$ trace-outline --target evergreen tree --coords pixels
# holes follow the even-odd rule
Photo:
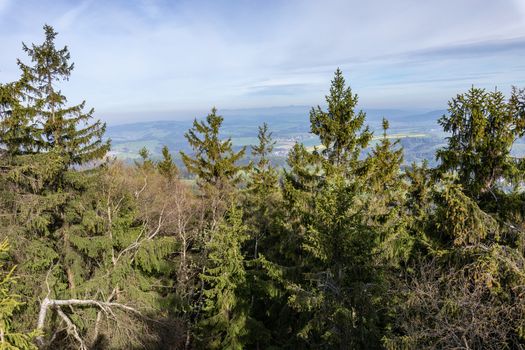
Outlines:
[[[5,350],[36,350],[37,348],[33,343],[34,337],[38,334],[35,332],[27,333],[27,334],[15,332],[12,329],[12,322],[13,314],[24,304],[20,302],[20,296],[12,294],[12,284],[16,283],[16,278],[14,275],[15,267],[7,269],[4,263],[0,263],[0,269],[1,273],[0,280],[0,349]],[[9,248],[7,241],[3,241],[0,245],[0,253],[2,259],[6,257],[2,255],[8,254]]]
[[[257,259],[260,240],[268,234],[270,229],[271,223],[275,216],[276,208],[278,197],[278,175],[275,169],[271,166],[269,158],[273,149],[275,143],[272,139],[272,135],[268,130],[268,126],[265,122],[259,129],[258,138],[259,144],[252,147],[252,155],[256,162],[250,171],[247,186],[245,193],[245,201],[244,210],[247,222],[253,241],[253,256]]]
[[[380,250],[383,231],[379,224],[381,216],[385,218],[392,214],[393,204],[387,200],[373,202],[374,191],[383,194],[386,187],[393,198],[400,182],[399,165],[402,160],[401,150],[393,150],[386,136],[369,160],[360,160],[359,156],[372,137],[367,128],[361,130],[365,120],[364,113],[355,114],[354,110],[357,100],[349,88],[345,88],[342,73],[338,70],[332,84],[330,95],[326,97],[329,107],[329,112],[322,112],[319,107],[311,112],[312,132],[320,136],[324,148],[322,154],[307,152],[304,146],[296,145],[289,154],[288,163],[290,170],[286,171],[283,186],[284,207],[281,255],[274,254],[266,265],[269,274],[280,280],[287,292],[288,305],[296,315],[290,318],[291,327],[297,336],[293,347],[324,348],[378,348],[380,344],[382,315],[377,310],[383,288],[381,270],[377,268],[375,257]],[[366,183],[375,176],[379,178],[377,188]],[[380,168],[382,163],[391,162],[387,169]]]
[[[163,157],[161,161],[157,163],[157,168],[160,174],[170,181],[177,177],[178,173],[178,169],[173,161],[172,156],[168,150],[167,146],[163,146],[162,151],[162,157]]]
[[[246,170],[250,167],[237,164],[245,154],[245,146],[238,152],[234,152],[231,138],[222,141],[219,134],[223,120],[222,116],[217,115],[217,111],[214,107],[203,122],[194,120],[193,126],[185,135],[194,152],[194,158],[185,153],[181,152],[183,162],[190,173],[196,175],[196,180],[207,209],[208,226],[213,231],[220,221],[235,193],[236,187],[241,182],[241,171]]]
[[[258,194],[274,192],[276,188],[278,178],[276,170],[271,166],[269,157],[273,150],[275,143],[272,138],[272,133],[268,131],[268,125],[265,123],[259,127],[258,134],[258,145],[252,146],[252,155],[256,161],[256,163],[252,170],[248,187],[252,191]]]
[[[384,257],[395,263],[397,258],[405,258],[410,254],[411,240],[406,229],[407,222],[405,212],[407,187],[404,181],[401,168],[403,163],[403,149],[399,144],[399,140],[392,141],[387,132],[390,124],[384,118],[382,123],[383,133],[382,137],[373,148],[365,161],[365,170],[363,176],[366,182],[364,194],[361,200],[364,204],[363,208],[366,213],[367,224],[380,232],[381,250]]]
[[[36,124],[22,106],[23,96],[21,91],[24,81],[21,81],[0,85],[0,131],[2,135],[2,147],[5,148],[6,154],[11,158],[23,154],[33,153],[38,146],[37,137],[39,131]]]
[[[45,41],[41,44],[28,46],[23,43],[23,49],[31,59],[31,65],[24,64],[20,59],[18,65],[22,72],[22,83],[21,88],[27,103],[24,107],[23,113],[39,126],[40,132],[34,135],[36,139],[32,141],[37,143],[39,150],[47,152],[54,148],[60,149],[60,153],[67,158],[66,165],[81,165],[102,158],[109,149],[109,141],[103,143],[102,138],[105,131],[105,124],[98,120],[90,124],[94,110],[85,111],[85,101],[77,105],[67,106],[67,99],[54,84],[68,80],[75,65],[69,63],[70,55],[67,46],[61,49],[55,48],[55,39],[57,34],[51,26],[44,25]]]
[[[329,109],[325,112],[320,107],[314,108],[310,111],[311,132],[319,137],[323,147],[322,154],[333,164],[338,165],[347,164],[353,167],[358,159],[361,152],[368,144],[371,139],[372,135],[367,126],[363,128],[366,116],[362,111],[356,112],[355,108],[358,102],[358,98],[357,94],[353,94],[351,88],[345,86],[345,80],[340,69],[337,69],[330,88],[330,94],[326,96],[326,102]]]
[[[220,139],[219,132],[223,121],[223,117],[218,115],[216,108],[212,108],[211,112],[206,118],[206,122],[194,120],[193,127],[184,135],[195,152],[194,159],[185,153],[181,152],[182,159],[189,172],[197,176],[197,181],[201,187],[209,185],[219,190],[219,191],[235,185],[240,181],[239,172],[246,168],[235,164],[245,155],[245,147],[237,152],[233,152],[231,138],[224,140]]]
[[[149,150],[145,147],[142,147],[139,151],[140,161],[135,161],[135,165],[140,169],[146,172],[152,172],[154,168],[154,164],[151,158],[151,154]]]
[[[75,234],[74,228],[76,224],[75,207],[85,191],[95,169],[83,172],[75,171],[72,165],[82,165],[100,158],[105,155],[110,145],[101,141],[105,126],[101,123],[88,124],[93,111],[84,113],[84,103],[71,107],[66,106],[66,99],[57,89],[55,84],[68,79],[73,66],[68,63],[69,55],[67,48],[58,51],[54,45],[56,34],[50,26],[44,26],[46,38],[42,45],[23,46],[33,62],[31,66],[18,62],[22,75],[21,80],[2,89],[2,130],[9,136],[2,140],[10,158],[1,160],[5,163],[2,169],[0,185],[0,205],[3,215],[1,232],[4,237],[9,237],[14,246],[14,259],[24,277],[15,287],[20,294],[29,296],[24,307],[16,317],[17,330],[34,329],[37,311],[46,295],[65,299],[79,296],[82,274],[86,272],[81,267],[82,257],[73,246],[71,239]],[[89,210],[80,210],[80,216],[90,214]],[[56,337],[59,342],[64,337]]]
[[[201,276],[206,286],[204,291],[205,303],[203,310],[205,315],[201,325],[201,336],[204,347],[212,349],[243,349],[247,340],[249,323],[248,318],[248,303],[243,293],[246,293],[246,272],[241,247],[244,241],[248,238],[245,227],[242,222],[242,212],[233,206],[229,211],[226,222],[220,224],[212,234],[212,238],[207,245],[209,266]]]
[[[498,180],[503,179],[511,182],[516,178],[517,164],[510,156],[510,151],[515,140],[525,134],[525,114],[522,107],[525,96],[521,91],[514,89],[510,99],[507,103],[504,95],[499,91],[487,92],[486,90],[472,87],[467,93],[458,95],[449,102],[449,115],[444,115],[439,121],[445,131],[450,133],[447,146],[437,152],[436,157],[441,163],[439,168],[441,172],[448,171],[457,171],[459,181],[471,196],[478,197],[496,189]]]

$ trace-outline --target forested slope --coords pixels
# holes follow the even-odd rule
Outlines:
[[[310,110],[311,131],[323,145],[311,151],[298,142],[288,154],[286,170],[273,168],[268,159],[274,145],[271,131],[265,124],[260,127],[257,147],[234,149],[231,140],[221,135],[223,120],[214,107],[204,120],[196,120],[185,136],[192,151],[180,154],[191,179],[183,178],[166,147],[161,161],[152,160],[145,148],[135,165],[125,165],[106,156],[111,146],[103,140],[105,126],[83,102],[72,106],[58,88],[73,72],[68,48],[55,48],[56,31],[46,25],[44,43],[23,47],[29,59],[19,60],[20,80],[0,84],[1,159],[0,164],[0,268],[0,349],[287,349],[525,349],[525,224],[524,161],[509,154],[515,141],[525,134],[525,92],[515,87],[509,97],[474,87],[450,100],[448,112],[438,122],[449,135],[446,145],[436,153],[438,166],[432,169],[425,163],[403,168],[403,148],[389,136],[389,122],[384,119],[381,139],[370,147],[373,134],[367,126],[366,114],[358,110],[358,97],[347,85],[340,70],[336,71],[326,98],[326,108],[315,107]],[[249,153],[254,160],[249,165],[242,161]]]

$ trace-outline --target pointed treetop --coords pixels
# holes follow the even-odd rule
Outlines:
[[[162,151],[162,160],[157,163],[157,168],[160,174],[166,178],[171,182],[178,174],[178,169],[174,162],[172,157],[167,146],[163,146]]]
[[[81,165],[91,161],[103,158],[109,149],[109,141],[102,141],[106,125],[99,120],[92,122],[94,109],[85,110],[85,101],[73,106],[66,106],[67,99],[55,85],[59,82],[67,81],[75,65],[69,63],[70,55],[67,45],[61,49],[55,48],[55,41],[57,34],[50,25],[44,25],[45,39],[43,43],[39,45],[34,44],[30,46],[23,44],[23,49],[32,61],[29,65],[17,60],[22,73],[19,86],[19,92],[25,102],[22,112],[30,118],[26,124],[35,124],[40,131],[30,135],[40,151],[48,152],[54,149],[60,149],[60,153],[68,159],[67,165]]]
[[[195,153],[193,157],[181,151],[182,159],[189,172],[196,175],[200,186],[210,185],[214,186],[218,189],[222,189],[230,186],[234,186],[240,181],[239,172],[246,168],[237,164],[245,154],[245,146],[239,152],[234,152],[231,138],[222,140],[219,135],[221,125],[223,121],[223,117],[217,114],[216,108],[212,108],[211,113],[208,114],[205,121],[194,120],[193,127],[184,135]]]
[[[368,127],[364,125],[366,114],[362,111],[355,111],[358,102],[358,98],[357,94],[353,94],[351,88],[346,86],[344,78],[340,69],[338,68],[332,81],[330,89],[330,94],[326,96],[326,100],[328,109],[325,113],[319,106],[311,109],[310,115],[311,127],[311,132],[318,135],[324,148],[322,153],[333,165],[351,164],[357,161],[361,152],[368,144],[371,139],[372,135]]]

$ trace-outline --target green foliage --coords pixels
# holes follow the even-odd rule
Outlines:
[[[141,161],[139,162],[135,161],[135,164],[137,167],[146,171],[152,171],[154,167],[154,163],[151,159],[151,154],[149,150],[145,147],[143,147],[139,150],[139,154]]]
[[[45,41],[41,44],[28,46],[24,44],[23,49],[29,57],[32,65],[27,65],[18,59],[18,64],[22,74],[21,82],[19,87],[27,103],[22,107],[22,113],[31,117],[25,121],[24,127],[31,129],[33,124],[38,125],[38,131],[31,135],[32,140],[23,148],[28,148],[36,146],[38,151],[49,151],[55,148],[61,149],[62,154],[67,155],[68,165],[81,165],[104,156],[109,149],[109,142],[102,142],[102,136],[105,131],[105,124],[99,121],[91,124],[89,122],[95,110],[84,111],[85,101],[77,105],[71,106],[66,106],[67,99],[55,86],[56,82],[60,82],[68,80],[75,65],[69,63],[70,55],[67,47],[56,49],[55,44],[56,33],[50,25],[44,25]],[[18,117],[18,113],[12,115]]]
[[[4,84],[0,84],[0,130],[2,137],[2,142],[7,155],[11,157],[22,154],[33,153],[38,145],[34,139],[39,133],[37,126],[30,114],[26,113],[23,107],[23,103],[24,97],[21,90],[25,83],[22,79],[21,81]]]
[[[517,171],[517,164],[510,156],[510,151],[515,140],[525,134],[525,115],[523,108],[525,97],[523,91],[513,90],[511,97],[508,102],[500,91],[487,92],[486,90],[472,87],[467,93],[458,95],[449,102],[449,114],[442,117],[439,121],[445,131],[451,133],[447,147],[437,151],[436,157],[441,161],[440,171],[456,171],[458,175],[458,180],[470,195],[477,197],[495,189],[498,181],[504,179],[511,182],[516,179]]]
[[[254,164],[240,166],[245,149],[234,151],[231,139],[220,138],[223,120],[214,107],[204,122],[195,120],[186,137],[194,153],[180,153],[188,172],[196,177],[198,188],[190,181],[182,181],[167,146],[162,149],[162,160],[153,161],[147,148],[140,149],[141,160],[133,166],[101,161],[110,145],[102,141],[105,124],[90,121],[93,111],[84,112],[84,103],[70,107],[56,85],[68,79],[73,69],[67,47],[55,48],[56,31],[45,25],[45,41],[39,45],[23,46],[32,64],[19,63],[22,75],[19,81],[0,84],[0,236],[9,240],[14,248],[7,252],[7,243],[0,244],[0,324],[0,349],[34,349],[33,340],[37,334],[42,348],[145,349],[172,348],[251,349],[417,349],[421,348],[522,349],[525,345],[525,253],[525,162],[509,155],[516,139],[525,134],[525,91],[514,88],[508,100],[502,93],[473,88],[449,102],[449,114],[439,120],[445,131],[451,133],[446,147],[438,151],[439,167],[432,170],[426,163],[404,167],[403,148],[388,135],[389,122],[383,119],[383,135],[373,145],[363,111],[356,111],[358,98],[347,85],[338,68],[326,98],[327,110],[316,107],[310,111],[311,132],[319,137],[323,146],[311,152],[300,143],[289,151],[287,168],[280,172],[269,163],[275,142],[265,123],[259,128],[258,145],[251,147]],[[84,300],[83,306],[50,307],[40,334],[33,331],[43,300]]]
[[[259,127],[259,144],[252,147],[252,154],[257,161],[255,165],[250,169],[246,190],[244,192],[245,196],[244,203],[244,211],[249,231],[253,241],[253,257],[257,258],[260,244],[265,244],[261,241],[268,235],[275,217],[279,198],[278,185],[278,175],[276,170],[272,167],[268,158],[273,149],[274,142],[271,135],[268,131],[268,127],[266,123]]]
[[[445,235],[445,240],[452,240],[454,245],[463,245],[479,243],[489,236],[497,237],[498,225],[496,221],[489,215],[481,210],[475,202],[463,193],[459,185],[451,183],[446,179],[443,184],[440,184],[436,194],[436,201],[439,205],[436,215],[438,219],[436,225],[438,230]]]
[[[205,303],[203,309],[205,315],[201,324],[201,334],[203,346],[212,349],[243,349],[248,330],[247,300],[243,299],[243,290],[246,284],[246,274],[243,255],[241,251],[241,245],[247,239],[246,228],[242,222],[242,211],[233,207],[229,211],[225,222],[219,225],[216,231],[212,232],[211,239],[207,246],[209,265],[200,276],[206,286],[204,291]]]
[[[160,174],[165,177],[170,181],[177,177],[178,173],[178,169],[174,162],[172,157],[168,150],[167,146],[163,146],[162,151],[162,155],[163,159],[157,163],[157,168]]]
[[[15,312],[19,309],[22,304],[19,296],[12,293],[11,288],[16,281],[14,276],[15,266],[7,270],[4,263],[0,263],[0,272],[1,270],[0,282],[0,349],[5,350],[29,350],[38,348],[32,343],[37,334],[36,332],[26,333],[19,333],[12,330],[12,319]],[[0,255],[8,254],[9,248],[7,241],[3,241],[0,245]]]
[[[318,135],[324,148],[321,153],[328,158],[331,163],[338,165],[345,163],[350,164],[355,163],[358,159],[361,152],[368,144],[372,137],[368,127],[363,128],[366,116],[364,112],[360,111],[356,113],[355,108],[358,102],[357,94],[353,94],[351,88],[345,86],[345,80],[341,71],[337,69],[330,88],[330,94],[326,96],[326,102],[328,106],[328,112],[323,111],[321,107],[313,108],[310,113],[311,131],[313,134]]]
[[[224,140],[220,139],[219,132],[223,121],[223,117],[218,115],[216,108],[212,108],[211,113],[206,117],[206,121],[194,121],[193,127],[184,135],[195,152],[194,159],[185,153],[181,152],[182,159],[189,172],[197,176],[197,180],[200,186],[211,186],[221,190],[237,184],[240,181],[239,172],[245,168],[235,164],[245,155],[245,147],[238,152],[233,152],[231,138]]]

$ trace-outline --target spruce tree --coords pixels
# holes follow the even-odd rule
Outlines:
[[[366,213],[367,224],[380,232],[380,236],[382,256],[396,264],[396,258],[407,257],[410,253],[410,238],[406,230],[407,222],[405,212],[407,187],[403,178],[402,168],[403,160],[403,149],[400,145],[398,140],[392,141],[388,134],[389,122],[383,117],[382,128],[384,133],[365,160],[365,170],[361,182],[365,182],[365,189],[362,197],[363,209]]]
[[[524,92],[514,89],[508,102],[500,91],[488,92],[484,89],[472,87],[468,92],[458,95],[449,102],[448,115],[444,115],[439,121],[445,132],[450,133],[447,146],[439,150],[436,155],[440,163],[439,168],[440,172],[451,171],[457,172],[459,181],[464,187],[468,194],[476,198],[496,189],[498,180],[505,180],[512,182],[517,176],[517,165],[510,155],[511,148],[517,138],[522,137],[525,133],[525,114],[523,110]]]
[[[2,86],[2,128],[9,136],[2,140],[7,151],[10,155],[2,169],[0,185],[0,205],[6,224],[2,229],[2,235],[11,238],[16,252],[14,259],[24,277],[16,286],[18,293],[30,296],[21,313],[16,317],[18,328],[24,330],[35,326],[35,316],[41,302],[46,295],[58,298],[79,297],[83,277],[82,256],[75,248],[71,240],[75,235],[75,225],[93,213],[88,210],[80,210],[80,214],[76,217],[76,207],[96,169],[85,171],[75,171],[74,165],[85,165],[104,156],[109,148],[109,143],[101,141],[105,126],[98,121],[90,125],[89,119],[94,111],[84,112],[84,103],[70,107],[66,106],[67,100],[56,86],[69,78],[74,65],[68,62],[70,57],[67,47],[57,51],[54,44],[56,33],[50,26],[44,26],[45,40],[41,45],[22,46],[32,61],[30,65],[17,61],[22,73],[21,80],[7,87]]]
[[[140,160],[134,162],[137,167],[138,168],[146,172],[150,172],[153,171],[154,167],[154,163],[152,159],[151,158],[151,153],[146,147],[142,147],[139,151],[138,153],[139,153]]]
[[[231,138],[222,140],[219,133],[223,120],[222,116],[217,115],[217,111],[214,107],[204,121],[194,120],[193,126],[185,135],[194,152],[193,157],[181,151],[182,159],[189,173],[196,175],[196,182],[200,189],[202,198],[207,208],[207,214],[210,229],[215,229],[221,219],[241,180],[241,171],[246,170],[250,167],[237,164],[245,154],[245,146],[236,153],[233,149]]]
[[[12,157],[23,154],[29,154],[35,152],[39,145],[38,140],[39,130],[35,122],[23,107],[23,101],[22,86],[26,83],[22,80],[6,84],[0,84],[0,130],[2,137],[2,146],[5,150],[7,156]]]
[[[0,345],[0,349],[5,350],[36,350],[37,348],[33,342],[37,332],[25,333],[20,333],[13,330],[13,316],[23,304],[19,295],[15,295],[12,291],[12,287],[16,282],[16,277],[14,274],[16,267],[8,268],[4,262],[0,262]],[[9,253],[9,245],[6,240],[0,243],[0,259],[5,259],[5,255]]]
[[[251,153],[256,162],[252,169],[248,188],[257,193],[272,193],[276,188],[278,178],[276,170],[271,166],[269,157],[273,150],[275,143],[272,138],[272,133],[268,131],[268,125],[265,123],[259,127],[258,134],[258,145],[252,146],[252,151]]]
[[[30,117],[32,122],[37,124],[40,131],[35,137],[40,151],[48,152],[55,148],[60,149],[60,153],[67,158],[67,165],[80,165],[102,158],[109,149],[109,141],[103,142],[102,137],[105,131],[105,124],[98,120],[91,124],[94,108],[85,112],[85,100],[77,105],[67,106],[67,99],[55,85],[68,80],[75,66],[69,62],[70,54],[67,46],[61,49],[55,48],[55,41],[57,34],[51,26],[44,25],[45,41],[39,45],[34,44],[30,46],[23,44],[23,50],[29,57],[32,64],[26,64],[18,59],[18,65],[22,73],[22,82],[21,89],[27,102],[24,106],[24,114]]]
[[[365,113],[353,111],[358,100],[345,85],[341,72],[337,70],[327,101],[329,112],[323,112],[319,107],[310,113],[312,132],[320,137],[324,149],[320,152],[309,153],[303,145],[296,145],[288,155],[288,167],[283,180],[284,211],[281,232],[281,254],[271,254],[267,267],[268,273],[282,283],[289,308],[291,329],[297,336],[290,346],[316,348],[376,348],[380,347],[382,313],[378,311],[378,304],[382,299],[383,283],[376,259],[381,247],[382,232],[377,218],[380,214],[386,218],[391,212],[390,204],[387,200],[377,203],[372,202],[373,189],[382,192],[378,184],[377,189],[367,183],[373,175],[368,178],[367,168],[388,182],[380,185],[397,187],[400,183],[399,166],[402,158],[399,150],[394,150],[386,137],[378,147],[375,155],[369,161],[358,159],[372,137],[367,127],[363,129]],[[390,168],[379,170],[380,162],[394,161]]]
[[[157,163],[157,168],[160,174],[171,182],[178,174],[178,169],[173,160],[172,156],[168,150],[167,146],[163,146],[162,151],[162,160]]]
[[[233,151],[231,138],[222,141],[219,134],[223,120],[223,116],[217,115],[217,108],[212,108],[211,113],[206,117],[206,121],[199,121],[195,119],[192,127],[185,135],[194,152],[194,158],[183,152],[181,152],[182,159],[189,172],[196,175],[198,184],[202,187],[209,185],[219,190],[234,186],[240,181],[239,172],[245,168],[238,165],[237,162],[242,159],[245,153],[245,147],[237,152]]]
[[[278,188],[278,175],[275,169],[271,166],[269,158],[273,149],[275,143],[272,139],[272,135],[268,130],[268,126],[265,122],[259,129],[258,136],[259,144],[252,147],[252,155],[256,163],[250,170],[249,177],[245,194],[245,213],[253,241],[253,257],[257,258],[261,239],[266,236],[269,232],[272,220],[275,216]]]
[[[366,115],[363,111],[356,112],[355,108],[358,102],[358,98],[357,94],[353,94],[351,88],[346,86],[344,77],[340,69],[337,69],[330,88],[330,94],[325,97],[327,105],[327,111],[323,111],[320,106],[311,109],[310,116],[311,128],[311,132],[319,137],[323,148],[322,153],[332,164],[341,165],[345,163],[354,166],[361,152],[368,144],[371,139],[372,135],[368,127],[364,127]]]
[[[246,233],[246,227],[242,222],[242,211],[233,207],[229,211],[226,221],[220,224],[212,234],[212,238],[207,245],[209,266],[200,276],[206,286],[204,292],[205,302],[203,310],[205,315],[200,324],[202,346],[211,349],[244,349],[249,332],[248,327],[248,302],[245,295],[246,291],[246,274],[244,258],[241,249],[242,244],[248,237]]]

